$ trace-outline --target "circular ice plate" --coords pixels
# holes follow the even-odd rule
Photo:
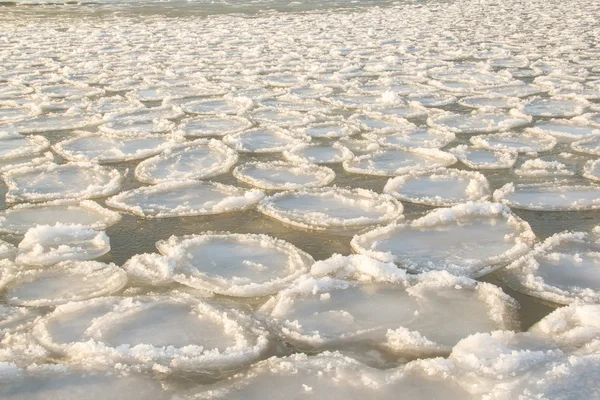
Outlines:
[[[525,153],[528,152],[540,152],[549,151],[553,149],[557,143],[556,138],[545,133],[529,131],[516,133],[509,132],[485,135],[480,135],[471,137],[470,142],[477,147],[492,150],[499,150]]]
[[[354,155],[350,150],[339,143],[336,142],[332,144],[299,144],[290,149],[283,152],[283,156],[289,161],[299,163],[331,164],[338,163],[352,159]]]
[[[583,114],[589,103],[585,99],[552,97],[554,98],[535,98],[531,100],[523,106],[523,111],[525,114],[537,117],[544,117],[567,118],[574,117]]]
[[[455,155],[457,159],[468,167],[474,169],[510,169],[515,163],[518,156],[518,152],[500,151],[469,147],[466,145],[460,145],[447,151]]]
[[[204,373],[212,373],[235,370],[258,359],[268,346],[267,333],[251,318],[234,309],[218,307],[188,296],[150,296],[146,297],[105,297],[79,302],[72,302],[59,306],[34,326],[33,333],[37,341],[48,349],[64,356],[72,363],[104,366],[118,363],[132,365],[142,369],[180,370]]]
[[[365,254],[382,261],[398,263],[401,267],[414,272],[421,272],[433,270],[445,270],[457,275],[476,277],[489,273],[527,252],[535,237],[529,225],[511,213],[507,206],[496,203],[481,202],[461,204],[448,208],[431,211],[424,216],[409,223],[403,224],[394,223],[354,237],[351,243],[353,249],[360,254]]]
[[[157,248],[163,254],[173,260],[176,266],[174,270],[172,279],[185,285],[228,296],[245,297],[265,296],[276,293],[287,286],[300,275],[306,273],[314,261],[311,256],[287,242],[266,235],[250,234],[209,233],[179,237],[173,236],[167,240],[157,242]]]
[[[0,377],[0,397],[5,400],[51,400],[55,399],[68,400],[95,399],[128,400],[168,400],[172,398],[172,394],[164,390],[160,382],[155,380],[148,376],[139,375],[125,369],[118,371],[111,369],[80,369],[64,364],[52,364],[38,365],[34,364],[23,370],[8,366]]]
[[[589,154],[597,156],[600,156],[600,134],[595,136],[577,141],[571,143],[571,149],[578,152],[583,153]]]
[[[448,131],[444,131],[428,128],[417,128],[401,134],[395,134],[382,136],[368,135],[370,136],[364,135],[363,136],[378,141],[378,143],[384,147],[400,149],[413,147],[430,148],[435,148],[440,149],[451,143],[456,138],[454,133]]]
[[[502,271],[502,278],[510,287],[520,292],[559,304],[568,304],[576,302],[591,303],[600,303],[600,246],[598,242],[598,227],[592,232],[563,232],[553,235],[540,244],[536,246],[532,252],[515,261]]]
[[[461,114],[451,114],[447,113],[437,117],[430,117],[427,121],[428,125],[432,127],[457,133],[468,134],[489,133],[501,131],[505,131],[527,125],[531,122],[531,118],[516,112],[506,113],[483,113]]]
[[[403,356],[418,357],[447,354],[455,344],[463,338],[476,332],[487,332],[499,329],[511,329],[517,325],[516,311],[517,303],[499,288],[487,283],[481,283],[465,277],[458,277],[439,271],[416,276],[408,276],[406,281],[388,282],[384,276],[372,275],[367,282],[362,282],[325,278],[303,278],[289,288],[282,291],[259,309],[258,315],[265,318],[272,331],[301,350],[310,352],[352,344],[353,348],[365,353],[376,349]]]
[[[337,138],[350,136],[358,132],[358,128],[355,126],[346,122],[334,120],[332,121],[322,122],[311,124],[298,130],[299,133],[314,138]]]
[[[58,200],[53,202],[34,204],[19,204],[0,212],[0,232],[23,234],[29,229],[37,225],[55,225],[56,223],[69,224],[80,224],[96,230],[103,230],[121,220],[121,216],[117,213],[102,207],[98,203],[88,200],[81,201],[71,200]]]
[[[159,218],[217,214],[244,210],[253,206],[264,197],[264,193],[257,189],[247,190],[233,186],[210,182],[188,181],[175,181],[164,183],[149,187],[145,187],[123,192],[106,200],[106,205],[113,208],[147,218]]]
[[[400,200],[437,207],[444,206],[450,206],[471,201],[485,201],[491,196],[488,182],[484,175],[476,172],[452,169],[441,169],[423,173],[412,173],[390,179],[382,191],[391,195]]]
[[[303,142],[307,142],[311,139],[307,136],[296,134],[273,127],[266,127],[248,130],[235,134],[227,135],[223,137],[223,142],[239,152],[246,153],[276,153],[291,149],[294,146]]]
[[[509,183],[494,192],[493,196],[495,200],[514,208],[523,209],[545,211],[571,211],[594,210],[600,209],[600,186],[596,185],[572,185],[567,181],[557,181],[553,182],[548,182],[529,184],[517,184]]]
[[[237,153],[219,141],[212,139],[208,140],[199,139],[182,146],[140,162],[135,170],[135,176],[140,182],[154,184],[175,181],[173,180],[203,179],[226,173],[237,161],[238,157]]]
[[[185,136],[190,138],[213,136],[224,136],[230,134],[234,134],[248,129],[252,126],[252,122],[245,118],[228,116],[210,116],[208,117],[194,118],[183,122],[178,128],[178,131]]]
[[[364,189],[345,189],[333,187],[294,192],[282,192],[266,198],[259,203],[258,210],[263,213],[284,223],[315,230],[358,229],[377,224],[386,223],[401,217],[403,209],[402,205],[389,195],[383,195]]]
[[[356,157],[343,163],[344,169],[348,172],[359,174],[386,176],[392,176],[405,174],[410,172],[425,171],[452,165],[457,161],[456,157],[452,154],[435,149],[419,148],[409,148],[405,149],[392,149],[382,150],[369,154]]]
[[[119,190],[123,179],[120,173],[115,169],[110,169],[89,163],[79,162],[72,162],[61,165],[50,163],[35,167],[23,167],[8,171],[2,176],[8,188],[6,202],[27,201],[39,202],[60,199],[86,199],[111,195]]]
[[[288,190],[324,186],[330,183],[335,177],[334,171],[326,167],[308,163],[302,163],[278,161],[273,161],[269,162],[249,162],[239,166],[234,169],[233,174],[237,179],[241,181],[263,189],[274,190]]]
[[[17,133],[7,132],[9,133],[0,133],[0,160],[7,161],[16,158],[33,155],[36,155],[44,151],[50,147],[49,141],[45,138],[41,136],[23,136]]]
[[[5,292],[8,303],[18,305],[30,307],[39,307],[54,306],[72,301],[79,301],[109,295],[123,288],[127,282],[127,275],[125,271],[113,264],[107,264],[91,261],[65,261],[49,268],[28,270],[17,272],[3,288]]]
[[[74,132],[74,137],[68,139],[60,142],[53,145],[53,150],[58,154],[64,158],[71,161],[85,161],[105,163],[112,163],[136,160],[156,155],[171,147],[181,143],[181,140],[175,141],[170,139],[176,139],[163,135],[146,135],[142,136],[134,135],[114,135],[97,133],[81,132]]]
[[[214,400],[218,399],[241,400],[255,400],[268,399],[274,392],[286,399],[295,399],[306,396],[339,400],[343,399],[350,400],[370,398],[384,399],[397,397],[400,392],[405,399],[419,400],[441,398],[448,400],[463,400],[469,398],[469,394],[455,381],[439,373],[443,368],[439,359],[422,361],[418,365],[410,364],[389,370],[382,370],[370,367],[352,358],[336,353],[325,352],[318,355],[295,354],[282,358],[273,357],[255,364],[246,372],[226,381],[191,390],[182,396],[183,400],[193,399]]]

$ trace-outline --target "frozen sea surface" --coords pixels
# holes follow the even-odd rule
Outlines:
[[[600,213],[600,5],[594,1],[445,0],[0,0],[0,399],[279,399],[323,398],[342,399],[600,399]]]

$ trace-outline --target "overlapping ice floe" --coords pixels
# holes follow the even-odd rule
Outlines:
[[[389,273],[389,266],[377,266],[360,270],[362,281],[306,277],[299,280],[263,305],[258,312],[278,335],[301,350],[332,349],[351,344],[360,353],[376,350],[402,356],[422,356],[448,353],[453,346],[464,337],[476,332],[500,329],[513,329],[516,325],[516,302],[495,286],[439,271],[413,276]],[[462,307],[469,307],[468,312]]]
[[[511,207],[531,210],[552,211],[571,210],[569,211],[584,210],[594,210],[600,208],[600,186],[594,185],[573,185],[566,181],[560,181],[556,182],[526,183],[520,184],[508,183],[494,192],[493,196],[495,200],[503,203]]]
[[[400,200],[433,206],[450,206],[471,201],[481,201],[488,200],[490,196],[489,185],[485,176],[477,172],[473,172],[453,169],[441,169],[422,173],[412,173],[393,178],[388,181],[383,191]]]
[[[387,176],[392,176],[405,174],[410,172],[425,171],[432,170],[441,167],[446,167],[456,163],[457,159],[454,155],[434,148],[407,148],[405,149],[387,149],[356,157],[343,163],[344,169],[349,172],[359,174]]]
[[[401,217],[403,209],[402,205],[391,196],[378,194],[367,189],[345,189],[334,187],[299,191],[291,191],[279,193],[265,198],[258,204],[258,210],[263,213],[284,223],[308,229],[321,230],[335,230],[358,229],[373,225],[387,223]]]
[[[203,179],[226,173],[237,161],[238,157],[237,153],[219,141],[199,139],[182,146],[140,162],[135,170],[135,176],[140,182],[154,184],[176,181],[176,180]]]
[[[518,153],[513,151],[491,150],[466,146],[468,145],[460,145],[447,151],[456,156],[458,160],[470,168],[475,169],[481,169],[485,170],[490,169],[509,169],[514,165],[518,157]]]
[[[99,166],[95,164],[79,162],[73,162],[61,165],[50,163],[34,167],[23,167],[8,171],[2,176],[8,188],[6,198],[7,202],[28,201],[40,202],[61,199],[76,199],[80,200],[111,195],[119,190],[122,182],[122,175],[116,170]]]
[[[158,242],[157,247],[163,256],[148,254],[135,256],[124,265],[129,274],[141,280],[155,284],[162,284],[175,281],[194,288],[228,296],[243,297],[252,297],[273,294],[288,286],[294,279],[307,272],[314,261],[311,256],[287,242],[266,235],[217,233],[209,233],[179,237],[173,236],[167,240]]]
[[[207,386],[202,390],[196,389],[182,395],[183,399],[236,399],[257,400],[269,397],[276,393],[283,398],[308,397],[325,397],[336,400],[373,398],[380,399],[396,399],[401,398],[418,400],[442,397],[448,400],[465,400],[472,397],[455,381],[444,373],[446,368],[444,361],[440,359],[414,362],[391,370],[381,370],[370,367],[339,353],[325,352],[315,356],[308,356],[304,354],[296,354],[281,358],[273,357],[255,364],[245,373],[236,375],[230,380]]]
[[[163,183],[150,187],[144,187],[123,192],[106,200],[108,206],[146,218],[159,218],[217,214],[248,209],[260,201],[264,196],[263,192],[255,189],[249,190],[229,185],[211,182],[187,181],[176,181]]]
[[[477,277],[499,268],[527,252],[536,237],[527,223],[511,213],[507,207],[500,204],[483,202],[460,204],[450,208],[435,210],[409,223],[394,223],[354,237],[351,243],[352,247],[356,252],[369,255],[379,260],[396,263],[410,271],[419,272],[435,270],[445,270],[456,274]]]
[[[37,307],[54,306],[72,301],[78,301],[112,294],[124,287],[127,282],[127,275],[125,271],[113,264],[107,264],[91,261],[64,261],[50,268],[25,270],[17,272],[3,288],[9,304],[31,307]]]
[[[84,161],[106,163],[115,163],[136,160],[156,155],[180,143],[175,137],[171,138],[164,135],[143,135],[145,136],[121,134],[119,135],[102,134],[85,132],[75,132],[73,137],[53,145],[53,150],[58,154],[64,158],[71,161]]]
[[[326,167],[304,162],[298,163],[294,162],[274,161],[269,162],[249,162],[234,168],[233,175],[239,180],[262,189],[276,190],[280,190],[284,189],[288,190],[324,186],[330,183],[335,177],[334,171]]]
[[[600,303],[600,246],[598,242],[599,232],[597,228],[590,232],[564,232],[553,235],[540,244],[536,246],[532,252],[509,265],[503,272],[503,278],[508,285],[521,292],[557,303],[568,304],[574,302]]]
[[[18,265],[27,266],[49,266],[65,260],[92,260],[110,251],[110,242],[108,236],[103,232],[99,232],[83,225],[73,224],[69,225],[58,223],[53,226],[45,225],[38,225],[28,230],[19,244],[18,251],[15,261]]]
[[[154,369],[163,372],[174,370],[191,371],[210,374],[235,370],[258,359],[268,346],[267,333],[254,320],[236,309],[221,307],[188,296],[149,296],[132,298],[106,297],[70,303],[59,306],[34,326],[34,335],[37,341],[50,350],[64,356],[72,363],[102,366],[116,364],[128,364],[144,370]]]
[[[86,226],[96,230],[103,230],[112,225],[120,221],[121,216],[117,213],[102,207],[95,202],[88,200],[79,201],[75,200],[58,200],[52,202],[36,204],[19,204],[0,212],[0,232],[23,234],[36,225],[55,225],[56,223],[67,224],[78,224]]]

